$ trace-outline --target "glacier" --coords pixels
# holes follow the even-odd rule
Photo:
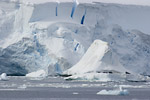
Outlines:
[[[65,71],[69,69],[80,61],[94,40],[98,39],[104,41],[108,43],[112,53],[115,55],[112,59],[117,57],[120,64],[123,68],[128,69],[133,72],[144,75],[150,75],[150,32],[149,28],[150,24],[150,15],[149,13],[150,9],[150,5],[141,3],[121,4],[114,2],[108,3],[103,1],[93,0],[91,3],[91,0],[80,0],[76,1],[60,0],[56,2],[55,0],[16,0],[0,0],[0,66],[0,73],[6,73],[9,75],[25,75],[29,73],[36,72],[39,70],[44,70],[47,75],[52,75],[61,74]]]

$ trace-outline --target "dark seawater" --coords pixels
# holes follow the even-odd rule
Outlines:
[[[28,78],[21,76],[19,77],[9,77],[9,81],[0,81],[0,100],[150,100],[150,82],[107,82],[102,82],[94,81],[96,82],[84,81],[67,81],[60,77],[49,77],[44,79],[40,78]],[[119,85],[123,85],[121,86],[126,89],[130,92],[129,95],[124,96],[106,95],[97,95],[97,92],[101,91],[103,89],[109,90],[117,88]]]

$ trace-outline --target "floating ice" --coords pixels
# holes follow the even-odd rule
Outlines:
[[[77,92],[73,92],[73,94],[78,95],[76,94],[80,94]]]
[[[27,88],[26,84],[24,84],[18,87],[20,89],[26,89]]]
[[[9,80],[8,79],[8,78],[6,73],[2,73],[0,76],[0,80],[5,81]]]
[[[71,77],[66,77],[65,80],[83,80],[98,81],[104,82],[115,81],[125,81],[125,79],[124,75],[123,75],[119,73],[110,74],[108,73],[86,73],[84,74],[80,74],[69,76]]]
[[[129,91],[125,89],[123,90],[121,86],[120,89],[112,90],[101,90],[101,91],[96,94],[98,95],[129,95]]]
[[[47,75],[45,71],[43,70],[39,70],[35,72],[32,72],[26,75],[26,77],[46,77]]]

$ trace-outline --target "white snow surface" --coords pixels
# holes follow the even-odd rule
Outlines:
[[[43,70],[39,70],[35,72],[33,72],[26,74],[26,77],[46,77],[47,76],[45,71]]]
[[[79,4],[73,7],[73,0],[62,0],[58,1],[46,0],[0,0],[0,66],[1,70],[0,73],[4,72],[11,75],[24,75],[28,73],[35,72],[42,69],[48,74],[61,74],[79,61],[85,53],[91,44],[94,40],[99,39],[106,42],[109,46],[109,50],[108,54],[117,57],[117,59],[109,59],[109,61],[119,62],[123,67],[139,74],[150,75],[150,32],[149,28],[150,24],[150,12],[149,1],[143,0],[104,0],[78,0]],[[93,67],[89,67],[85,71],[96,70],[100,70],[97,64],[102,65],[101,64],[91,62]],[[121,70],[116,67],[117,72]],[[99,55],[99,60],[103,55]],[[73,17],[71,17],[71,13],[73,13]],[[112,67],[104,67],[109,69]],[[103,48],[102,52],[106,51]],[[108,46],[105,45],[104,48]],[[98,2],[100,3],[93,3]],[[95,66],[93,64],[97,65]]]
[[[110,72],[108,71],[123,73],[128,72],[127,68],[126,70],[120,63],[118,58],[117,60],[117,56],[112,53],[108,45],[108,43],[100,40],[95,40],[88,49],[84,56],[83,56],[79,62],[65,72],[65,74],[69,74],[73,75],[74,74],[82,74],[92,72],[101,72],[106,71]]]
[[[96,2],[109,3],[126,4],[127,5],[145,5],[150,6],[150,1],[148,0],[78,0],[79,3],[92,3]],[[50,2],[56,2],[56,0],[23,0],[23,2],[28,2],[36,4]],[[60,2],[72,2],[75,0],[57,0]]]

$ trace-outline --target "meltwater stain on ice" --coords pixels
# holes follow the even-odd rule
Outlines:
[[[71,13],[71,17],[72,19],[75,11],[75,10],[79,3],[77,0],[73,0],[73,5]]]
[[[56,7],[56,16],[58,16],[58,7],[60,3],[59,1],[55,1],[57,2]]]
[[[77,43],[74,49],[74,51],[77,51],[78,46],[79,48],[79,43]]]
[[[84,22],[86,14],[86,9],[85,12],[81,20],[81,24],[84,24]]]

